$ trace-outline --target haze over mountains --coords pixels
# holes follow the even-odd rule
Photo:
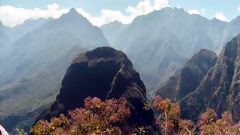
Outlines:
[[[4,56],[2,56],[2,65],[0,69],[1,79],[0,83],[2,87],[0,89],[1,93],[0,94],[1,99],[0,106],[0,115],[3,120],[10,115],[25,114],[34,110],[53,101],[59,86],[68,66],[77,55],[85,50],[94,48],[101,45],[107,45],[108,42],[103,35],[100,29],[89,23],[88,20],[83,17],[73,9],[67,14],[63,15],[58,19],[54,20],[50,20],[30,32],[27,33],[15,41],[12,45],[8,47],[6,51],[10,51]],[[28,107],[23,105],[28,104]],[[40,99],[46,99],[43,101]]]
[[[223,49],[220,54],[217,62],[215,66],[209,70],[209,71],[204,77],[201,82],[195,90],[180,100],[180,104],[182,108],[182,115],[186,118],[196,119],[204,109],[208,107],[212,108],[216,111],[218,115],[227,110],[229,110],[233,115],[234,120],[240,120],[239,113],[240,113],[239,106],[239,100],[240,102],[239,96],[240,80],[239,82],[240,74],[240,70],[239,66],[240,60],[240,35],[239,35],[229,42],[227,44]]]
[[[123,24],[115,22],[102,26],[101,29],[92,25],[87,19],[78,14],[76,10],[71,9],[69,13],[63,15],[57,19],[43,20],[45,19],[27,21],[23,24],[13,28],[8,28],[0,24],[0,46],[4,46],[0,52],[0,61],[1,65],[0,70],[0,121],[7,129],[11,129],[21,122],[28,120],[28,125],[34,121],[34,119],[29,120],[27,117],[36,117],[48,105],[52,103],[59,90],[60,85],[67,68],[75,57],[81,52],[101,46],[112,46],[125,52],[133,63],[134,68],[139,72],[147,88],[147,93],[154,95],[155,90],[179,69],[180,69],[187,60],[194,54],[204,48],[217,52],[229,41],[240,32],[240,18],[238,17],[230,22],[223,22],[216,19],[210,20],[198,15],[190,15],[182,9],[172,8],[165,8],[146,15],[137,17],[131,24]]]
[[[207,73],[211,67],[212,68],[216,63],[217,59],[217,55],[213,52],[205,49],[201,49],[200,51],[195,54],[185,63],[181,69],[176,71],[176,73],[172,76],[158,89],[156,94],[161,96],[161,97],[170,99],[174,101],[177,101],[183,98],[195,90],[198,86],[200,82]]]
[[[203,48],[219,52],[225,43],[238,34],[240,30],[239,28],[239,17],[229,23],[218,20],[217,19],[209,20],[199,15],[190,15],[182,9],[174,8],[165,8],[159,11],[155,11],[147,15],[137,17],[131,24],[129,24],[121,34],[117,33],[117,37],[113,42],[112,35],[107,37],[113,46],[126,52],[140,73],[148,89],[154,89],[159,86],[159,84],[165,81],[169,76],[173,75],[175,70],[179,68],[189,58],[195,53]],[[106,33],[106,25],[102,28],[104,33]],[[116,31],[112,27],[112,31]],[[115,28],[115,29],[119,29],[119,27]]]

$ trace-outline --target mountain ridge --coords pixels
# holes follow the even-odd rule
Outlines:
[[[214,66],[217,60],[217,55],[213,52],[205,49],[201,49],[201,50],[192,56],[184,65],[180,70],[176,72],[174,76],[170,77],[157,91],[156,95],[159,95],[164,98],[168,98],[176,102],[176,101],[180,100],[193,91],[194,91],[199,84],[202,79],[208,71],[210,68]]]
[[[14,127],[28,118],[28,114],[52,102],[59,89],[61,81],[69,64],[71,63],[72,59],[80,53],[89,49],[104,45],[108,45],[108,42],[99,28],[92,25],[83,17],[79,13],[72,22],[71,15],[65,14],[64,16],[57,19],[48,21],[39,27],[28,33],[19,39],[4,52],[8,53],[2,56],[1,63],[3,66],[0,67],[1,80],[0,81],[1,89],[0,98],[1,96],[0,109],[0,120],[4,127],[10,130],[9,127]],[[24,115],[19,120],[13,121],[7,118],[15,115],[19,116]],[[21,106],[27,104],[29,105],[22,107]],[[33,122],[33,119],[29,122],[29,123]],[[44,101],[40,99],[45,99]]]
[[[229,111],[233,113],[234,120],[240,120],[238,115],[240,110],[238,108],[238,101],[239,103],[237,88],[238,90],[239,84],[238,80],[239,74],[239,66],[240,38],[240,34],[234,38],[229,42],[227,44],[221,52],[219,56],[218,60],[216,64],[205,76],[195,91],[184,98],[179,102],[183,109],[182,113],[185,118],[197,118],[201,112],[203,112],[205,108],[209,107],[215,109],[218,115],[225,111]]]

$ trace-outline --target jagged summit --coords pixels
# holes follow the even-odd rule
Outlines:
[[[239,23],[240,21],[240,16],[238,16],[232,20],[231,23]]]
[[[123,23],[117,20],[114,20],[116,21],[110,22],[101,26],[102,27],[109,25],[123,25]]]
[[[71,8],[69,11],[70,14],[78,14],[77,10],[75,8]]]
[[[214,25],[216,30],[219,29],[227,28],[225,27],[230,24],[228,23],[230,22],[227,22],[220,20],[216,18],[214,18],[209,21],[213,24],[211,25]]]
[[[89,20],[83,16],[79,13],[78,13],[76,9],[72,8],[71,8],[68,13],[62,15],[59,19],[61,20],[72,21],[72,22],[77,21],[81,21],[87,23],[89,23]]]

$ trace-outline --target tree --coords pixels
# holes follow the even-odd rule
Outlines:
[[[162,134],[167,135],[177,134],[180,135],[193,135],[195,130],[195,128],[194,123],[190,120],[184,120],[180,118],[180,108],[178,104],[177,103],[173,103],[171,100],[167,99],[163,99],[159,96],[156,96],[154,100],[152,106],[152,107],[156,112],[158,114],[156,120],[157,118],[157,124]]]
[[[199,132],[200,135],[236,135],[240,134],[240,125],[239,123],[235,124],[232,119],[232,114],[229,112],[224,112],[221,117],[221,119],[217,119],[217,117],[216,112],[212,109],[208,108],[200,117],[198,122],[197,125],[200,131]]]

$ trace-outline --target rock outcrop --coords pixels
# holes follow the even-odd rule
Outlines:
[[[240,97],[239,99],[240,91],[239,93],[240,85],[240,34],[227,44],[220,54],[218,60],[216,64],[205,76],[196,90],[181,100],[180,103],[182,110],[182,114],[184,118],[190,118],[194,119],[198,118],[199,114],[209,107],[215,109],[218,115],[227,110],[232,112],[234,120],[239,120],[240,108]]]
[[[56,100],[51,107],[40,115],[38,119],[49,119],[62,113],[65,114],[70,110],[72,110],[78,107],[82,107],[84,103],[84,99],[88,97],[98,97],[104,100],[107,99],[124,97],[127,99],[132,115],[129,121],[135,124],[140,122],[140,125],[153,125],[154,121],[153,111],[147,111],[143,109],[144,105],[147,101],[146,96],[146,90],[144,85],[140,78],[139,73],[134,70],[131,62],[123,52],[114,49],[109,47],[101,47],[85,53],[80,55],[76,58],[68,69],[66,74],[62,82],[62,86]]]
[[[217,56],[214,52],[204,49],[202,49],[197,53],[192,56],[190,60],[187,61],[181,70],[176,72],[174,76],[170,77],[168,81],[160,87],[157,91],[157,95],[159,95],[164,98],[168,98],[172,100],[177,101],[195,90],[204,76],[208,71],[210,68],[214,66],[217,60]]]

